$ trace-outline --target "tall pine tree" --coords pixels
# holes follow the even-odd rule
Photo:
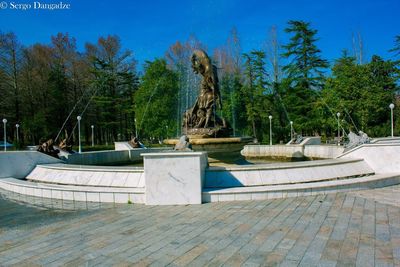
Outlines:
[[[285,31],[292,35],[288,44],[283,46],[283,49],[287,51],[282,55],[290,61],[283,69],[286,74],[286,81],[283,83],[287,84],[285,101],[292,119],[296,125],[301,125],[300,130],[305,134],[312,134],[316,129],[317,125],[314,125],[312,119],[313,111],[317,97],[316,91],[321,90],[324,80],[323,69],[328,68],[328,62],[320,57],[320,51],[315,43],[318,39],[316,38],[317,30],[311,29],[310,23],[302,21],[294,21],[290,20]]]

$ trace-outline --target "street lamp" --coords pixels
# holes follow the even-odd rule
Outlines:
[[[137,126],[137,121],[135,117],[134,121],[135,125],[135,137],[137,138],[138,137]]]
[[[16,129],[16,135],[17,143],[19,143],[19,129],[20,125],[18,124],[15,125]]]
[[[7,119],[4,118],[2,121],[3,121],[4,127],[4,151],[8,150],[6,148],[6,127]]]
[[[291,142],[293,139],[293,121],[290,121],[291,130],[290,134],[291,132]]]
[[[94,147],[94,125],[91,125],[92,140],[92,147]]]
[[[270,145],[272,145],[272,117],[270,114],[269,117],[268,116],[270,123]]]
[[[82,118],[81,116],[77,116],[78,124],[78,135],[79,149],[79,153],[83,152],[82,151],[81,146],[81,141],[80,126],[80,122]]]
[[[340,115],[341,115],[339,111],[336,115],[337,115],[338,130],[338,146],[340,146]]]
[[[391,136],[393,139],[394,135],[394,129],[393,114],[393,110],[395,106],[392,102],[389,106],[389,107],[391,110]]]

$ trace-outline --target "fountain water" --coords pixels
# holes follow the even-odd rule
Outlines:
[[[215,66],[211,64],[211,60],[203,50],[194,50],[191,60],[193,70],[195,74],[200,74],[203,78],[200,85],[200,91],[198,96],[192,107],[186,110],[183,116],[182,129],[183,134],[188,135],[194,150],[208,151],[209,157],[220,159],[224,158],[229,154],[235,154],[240,157],[239,151],[243,148],[243,145],[250,142],[253,139],[249,137],[229,137],[232,133],[232,129],[224,118],[217,116],[217,108],[221,109],[222,105],[221,94],[220,96],[218,78]],[[170,145],[175,145],[179,139],[168,139],[163,142]],[[189,104],[189,82],[186,88],[186,104]]]

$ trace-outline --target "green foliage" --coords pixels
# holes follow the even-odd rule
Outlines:
[[[319,127],[318,119],[314,117],[319,113],[314,111],[317,106],[317,90],[322,88],[324,81],[323,69],[328,67],[328,62],[320,57],[320,51],[315,44],[318,39],[316,38],[317,30],[310,29],[310,23],[302,21],[288,21],[289,26],[284,30],[288,33],[292,35],[288,44],[282,47],[287,51],[282,55],[291,62],[283,68],[287,76],[282,83],[286,86],[283,91],[284,97],[284,102],[297,130],[303,134],[312,135]]]
[[[394,101],[395,93],[397,89],[395,81],[395,75],[396,71],[394,63],[390,61],[385,61],[381,58],[377,56],[373,56],[370,63],[363,65],[357,65],[354,58],[344,54],[341,58],[337,60],[333,68],[333,76],[327,80],[326,85],[322,93],[324,101],[332,108],[331,118],[327,124],[331,132],[336,126],[336,112],[340,112],[344,121],[348,125],[347,129],[354,131],[361,130],[372,136],[386,136],[390,134],[390,128],[386,126],[390,124],[390,114],[388,106]]]
[[[168,69],[165,59],[156,59],[155,61],[146,63],[144,76],[142,77],[141,84],[134,97],[137,122],[139,134],[139,138],[145,138],[154,137],[160,139],[172,136],[176,131],[176,125],[175,116],[177,103],[178,83],[178,75],[173,71]]]
[[[75,39],[66,34],[60,33],[52,37],[49,44],[36,44],[30,47],[25,47],[19,43],[15,33],[0,33],[0,114],[9,121],[9,125],[20,124],[20,144],[34,144],[56,136],[68,116],[64,127],[71,141],[77,143],[76,116],[83,114],[81,124],[83,143],[91,144],[91,125],[95,125],[94,131],[96,144],[111,144],[115,140],[128,140],[138,131],[141,139],[151,145],[164,138],[179,135],[183,112],[192,105],[196,98],[201,79],[191,71],[190,56],[194,48],[205,47],[193,37],[185,43],[176,42],[167,53],[168,65],[161,59],[146,63],[144,76],[139,79],[136,70],[136,63],[131,51],[123,50],[118,36],[100,37],[95,44],[86,44],[85,51],[77,52]],[[242,55],[239,38],[236,32],[230,37],[229,41],[214,54],[214,62],[218,62],[221,95],[223,100],[223,105],[219,115],[227,120],[236,131],[236,135],[252,135],[262,142],[269,143],[269,115],[273,116],[272,122],[274,143],[288,140],[290,135],[290,120],[294,121],[295,132],[305,135],[319,134],[328,139],[337,135],[337,112],[341,112],[340,123],[346,132],[362,130],[372,137],[390,135],[390,102],[395,104],[395,134],[400,126],[399,91],[400,63],[400,36],[395,37],[392,60],[385,60],[375,55],[365,64],[357,64],[354,58],[345,53],[337,60],[326,78],[324,74],[329,64],[320,56],[321,52],[317,45],[317,30],[311,28],[310,23],[302,21],[289,21],[285,31],[290,37],[290,41],[282,47],[285,51],[281,56],[286,59],[287,65],[282,68],[283,72],[280,77],[277,45],[272,74],[268,76],[265,53],[261,50],[253,50]],[[15,127],[7,127],[9,142],[16,141]],[[93,149],[86,146],[85,151]],[[61,139],[65,131],[61,131]]]
[[[265,67],[265,53],[262,51],[253,51],[248,54],[243,54],[245,61],[245,70],[244,74],[246,78],[247,82],[242,88],[242,100],[245,104],[245,109],[247,117],[249,123],[248,128],[252,129],[252,135],[261,141],[263,137],[262,132],[263,121],[266,121],[271,111],[271,104],[268,97],[266,96],[272,94],[268,89],[267,74]]]
[[[96,93],[93,99],[96,111],[96,120],[100,122],[97,124],[110,134],[114,138],[127,140],[132,136],[135,130],[134,119],[134,110],[132,109],[133,97],[132,97],[138,86],[138,79],[134,71],[134,66],[130,57],[130,51],[120,54],[114,54],[114,57],[105,57],[100,54],[91,57],[92,63],[91,71],[93,75],[91,83]],[[118,42],[115,40],[109,42]]]
[[[293,87],[302,87],[308,89],[320,87],[323,80],[323,69],[328,67],[328,62],[320,57],[320,51],[314,43],[318,40],[315,36],[317,31],[310,28],[310,23],[302,21],[294,21],[292,20],[288,22],[289,26],[284,31],[292,35],[288,44],[282,47],[287,51],[282,55],[292,61],[282,69],[287,73],[289,79],[294,83]]]
[[[389,51],[394,53],[395,56],[400,57],[400,35],[397,35],[395,38],[395,46],[391,49]]]
[[[246,126],[248,122],[246,115],[245,104],[241,96],[242,84],[240,80],[240,76],[233,73],[228,74],[224,75],[220,82],[220,86],[221,94],[223,102],[222,110],[220,115],[230,122],[232,128],[235,130],[234,135],[240,135],[238,136],[249,135],[245,131]]]

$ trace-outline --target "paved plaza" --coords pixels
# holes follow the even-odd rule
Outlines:
[[[123,266],[137,265],[142,266],[221,266],[319,266],[400,266],[400,185],[385,188],[356,192],[271,200],[216,203],[188,206],[147,206],[138,204],[108,205],[90,205],[75,203],[47,203],[43,200],[38,199],[35,206],[23,204],[17,201],[18,197],[1,190],[0,207],[0,266],[7,266],[108,266],[112,265]],[[47,206],[54,205],[52,209],[44,208]]]

